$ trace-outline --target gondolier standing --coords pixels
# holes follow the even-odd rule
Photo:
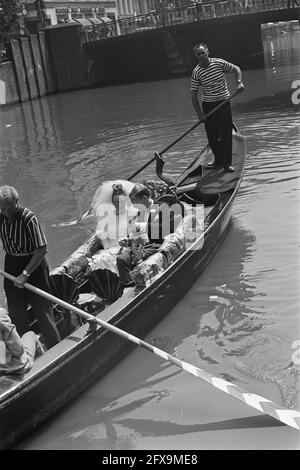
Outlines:
[[[194,46],[193,51],[200,63],[194,68],[191,78],[191,96],[193,105],[199,120],[203,120],[208,113],[230,96],[226,79],[226,73],[234,72],[236,77],[238,90],[244,89],[241,71],[239,67],[220,58],[210,58],[207,44],[201,43]],[[214,162],[206,166],[209,168],[219,168],[223,167],[226,172],[233,172],[232,159],[232,115],[230,102],[228,101],[216,112],[205,121],[205,127],[208,141],[215,158]],[[199,85],[202,87],[202,105],[200,104],[198,96]]]
[[[48,349],[60,341],[60,337],[54,322],[51,303],[42,297],[24,289],[24,283],[28,282],[45,291],[50,291],[49,282],[49,270],[45,256],[47,252],[46,238],[34,213],[30,210],[18,205],[18,192],[11,186],[0,186],[0,235],[5,253],[4,267],[6,272],[17,277],[14,283],[8,279],[4,279],[4,288],[7,299],[8,312],[21,337],[28,330],[27,309],[29,302],[38,321],[45,344]]]

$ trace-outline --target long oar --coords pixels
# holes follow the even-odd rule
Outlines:
[[[223,101],[205,116],[205,118],[197,122],[191,127],[171,143],[161,151],[157,153],[161,155],[168,151],[168,150],[182,139],[192,131],[198,126],[203,123],[226,103],[243,90],[244,89],[238,89],[233,93],[226,99]],[[128,179],[129,180],[133,179],[134,177],[142,171],[154,161],[156,160],[156,157],[154,156],[140,168],[131,175]]]
[[[296,410],[286,408],[254,393],[250,393],[236,385],[225,380],[217,377],[195,366],[180,360],[166,352],[128,333],[123,330],[95,317],[80,309],[26,282],[23,286],[33,292],[46,298],[52,302],[58,304],[67,309],[90,321],[96,322],[104,328],[148,350],[154,354],[160,357],[193,375],[201,379],[228,394],[236,398],[263,413],[267,414],[288,425],[296,429],[300,430],[300,412]],[[0,269],[0,274],[13,281],[17,278]]]

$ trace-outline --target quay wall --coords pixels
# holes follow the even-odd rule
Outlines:
[[[49,57],[49,48],[46,42],[45,33],[43,30],[37,34],[10,40],[9,55],[10,61],[0,63],[0,107],[3,106],[34,99],[55,92],[53,81],[53,75]]]
[[[87,62],[87,78],[88,86],[100,86],[119,83],[166,78],[182,75],[188,75],[196,64],[192,51],[193,46],[197,43],[202,42],[208,43],[212,56],[222,57],[244,68],[252,65],[259,66],[263,63],[263,50],[261,26],[258,21],[249,21],[245,19],[238,22],[225,17],[222,21],[198,22],[188,25],[180,25],[176,27],[168,27],[153,31],[147,31],[120,37],[113,38],[108,41],[100,41],[87,43],[83,45]],[[252,63],[255,56],[256,62]]]

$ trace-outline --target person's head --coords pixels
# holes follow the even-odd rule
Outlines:
[[[193,53],[198,60],[201,66],[204,66],[208,64],[209,62],[209,51],[208,46],[204,43],[198,43],[200,44],[196,44],[193,48]]]
[[[150,206],[151,202],[151,193],[148,187],[141,183],[137,183],[130,192],[129,197],[133,205],[136,206],[144,205],[147,209]]]
[[[18,193],[14,187],[6,185],[2,185],[4,186],[0,186],[0,209],[1,213],[7,217],[8,219],[12,218],[17,208],[18,204]]]
[[[112,188],[113,188],[112,198],[112,202],[116,210],[116,214],[121,214],[125,212],[127,207],[127,195],[121,183],[117,184],[113,184]]]

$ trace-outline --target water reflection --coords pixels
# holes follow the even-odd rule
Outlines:
[[[289,98],[291,103],[292,88],[291,88],[293,81],[299,79],[299,68],[300,64],[299,51],[299,24],[296,30],[296,25],[293,24],[289,26],[284,26],[281,28],[274,28],[263,35],[264,42],[265,70],[266,84],[269,90],[269,94],[275,97],[279,91],[284,92],[284,88],[289,94]]]
[[[159,392],[145,392],[143,398],[138,398],[132,394],[130,402],[123,405],[118,402],[110,403],[108,399],[102,401],[99,409],[99,398],[92,397],[91,406],[85,406],[84,418],[74,415],[61,423],[59,435],[54,435],[43,445],[43,449],[63,449],[76,450],[80,449],[97,450],[133,450],[137,448],[137,436],[143,439],[167,437],[189,435],[211,431],[249,429],[253,429],[282,426],[280,422],[275,422],[270,416],[264,415],[222,420],[204,423],[186,424],[177,422],[171,419],[165,420],[139,417],[133,418],[127,417],[148,406],[157,406],[161,399]]]
[[[262,32],[264,53],[265,70],[267,74],[270,70],[276,73],[276,68],[280,66],[293,66],[300,63],[298,51],[299,45],[299,38],[298,34],[299,30],[299,25],[297,21],[292,23],[283,25],[279,27],[269,29]]]

